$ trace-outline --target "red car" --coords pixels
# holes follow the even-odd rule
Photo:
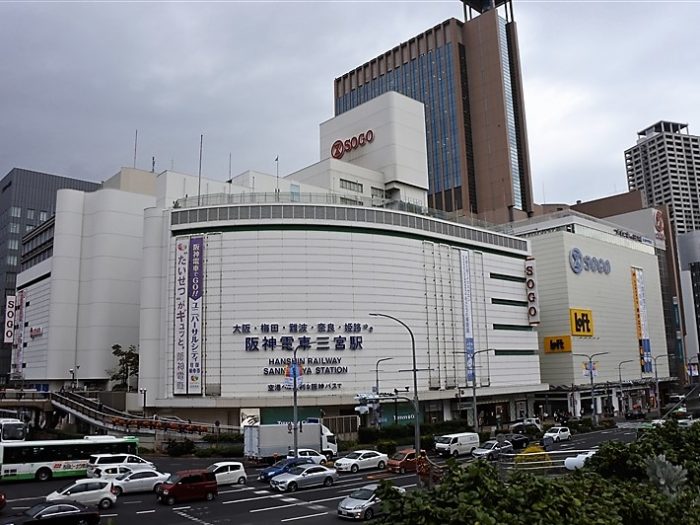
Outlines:
[[[5,493],[4,492],[0,492],[0,510],[1,510],[5,507],[7,502]]]
[[[157,492],[157,499],[161,502],[167,505],[172,505],[177,502],[184,501],[203,500],[212,501],[218,494],[218,490],[216,478],[214,474],[205,470],[184,470],[171,475],[169,479],[158,487]]]

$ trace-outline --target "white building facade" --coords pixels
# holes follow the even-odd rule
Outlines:
[[[537,397],[538,411],[591,415],[590,366],[588,356],[592,357],[596,413],[611,415],[634,409],[645,410],[656,405],[655,378],[668,382],[668,362],[658,264],[652,241],[638,234],[621,236],[616,225],[568,211],[514,224],[514,231],[531,241],[533,254],[537,261],[539,300],[541,315],[539,338],[542,380],[550,385],[550,392]]]

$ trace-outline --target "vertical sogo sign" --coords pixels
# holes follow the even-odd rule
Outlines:
[[[177,239],[175,248],[174,325],[174,394],[201,394],[203,390],[202,385],[202,348],[203,340],[202,327],[204,279],[204,236]]]
[[[24,340],[24,312],[25,292],[21,289],[16,296],[16,314],[15,325],[18,329],[15,330],[14,345],[14,355],[13,362],[16,366],[16,370],[22,371],[22,365],[24,360],[23,356]]]
[[[8,295],[6,298],[6,309],[4,329],[4,343],[12,343],[14,340],[14,336],[15,318],[16,314],[15,307],[16,304],[14,295],[10,296]]]
[[[474,358],[475,352],[472,319],[471,282],[469,258],[469,250],[460,250],[462,277],[463,307],[464,340],[465,342],[465,358],[466,378],[467,382],[475,381],[474,364]]]
[[[539,306],[535,268],[535,259],[530,257],[525,262],[525,279],[528,308],[528,320],[530,325],[538,325],[540,322]]]
[[[639,268],[631,267],[631,272],[633,295],[633,301],[635,310],[636,324],[641,372],[652,372],[652,359],[648,325],[648,316],[643,269]]]

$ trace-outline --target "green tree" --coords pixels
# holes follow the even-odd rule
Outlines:
[[[117,344],[112,346],[112,353],[117,359],[117,367],[107,372],[111,373],[110,380],[118,382],[114,387],[129,389],[129,379],[132,377],[138,377],[139,369],[139,355],[135,345],[130,345],[128,350],[124,350],[121,345]]]

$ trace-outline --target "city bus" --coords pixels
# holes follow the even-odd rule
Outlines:
[[[0,478],[4,481],[35,479],[41,481],[49,480],[54,477],[65,477],[86,476],[88,461],[91,454],[128,453],[134,454],[138,453],[138,438],[131,436],[120,437],[110,436],[87,436],[82,439],[11,442],[0,443]]]

